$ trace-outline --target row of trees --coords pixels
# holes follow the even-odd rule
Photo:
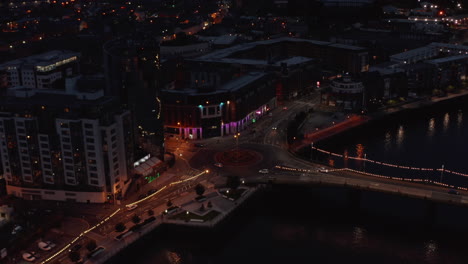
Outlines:
[[[79,251],[74,250],[69,253],[69,257],[71,261],[76,263],[77,262],[81,260],[81,256],[79,252]],[[89,253],[90,253],[96,249],[97,248],[97,244],[95,240],[91,240],[86,244],[86,248]]]

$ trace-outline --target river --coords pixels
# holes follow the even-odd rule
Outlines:
[[[466,238],[468,227],[468,209],[439,204],[433,207],[426,201],[364,191],[360,194],[359,203],[352,202],[353,190],[335,187],[296,187],[274,186],[254,197],[218,227],[212,230],[164,226],[133,245],[109,262],[119,264],[136,263],[140,264],[192,263],[196,264],[249,263],[341,263],[383,264],[389,263],[468,264],[468,254]],[[468,107],[463,104],[453,104],[448,107],[438,107],[412,114],[399,115],[355,130],[323,143],[319,146],[338,153],[347,153],[354,156],[358,144],[369,159],[416,167],[431,167],[438,168],[444,165],[447,169],[468,173],[468,148],[466,142],[468,134]],[[443,176],[442,181],[462,185],[468,185],[463,178],[434,172],[429,178],[436,180]],[[367,163],[363,169],[385,174],[400,173],[390,168],[374,168]],[[364,166],[350,160],[348,166]],[[336,160],[336,167],[342,161]],[[415,173],[407,173],[410,177]]]

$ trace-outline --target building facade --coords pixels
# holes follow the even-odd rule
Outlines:
[[[218,85],[210,82],[201,83],[197,86],[184,89],[163,91],[163,104],[165,124],[165,129],[167,133],[179,134],[182,138],[195,139],[222,136],[236,133],[244,130],[259,118],[264,115],[272,108],[276,106],[276,100],[274,91],[274,87],[271,74],[259,72],[253,72]]]
[[[133,170],[133,132],[131,128],[131,116],[129,112],[121,109],[112,98],[101,97],[96,100],[81,100],[72,94],[57,94],[45,92],[30,93],[26,96],[11,98],[0,103],[0,152],[2,156],[3,174],[6,181],[8,193],[26,199],[40,199],[100,203],[117,201],[124,193],[124,189]]]
[[[348,75],[343,76],[343,77],[332,80],[330,85],[329,90],[321,95],[321,100],[323,104],[333,106],[347,110],[361,110],[365,101],[364,98],[364,86],[362,82],[351,78],[352,77]]]
[[[130,36],[109,41],[104,46],[104,65],[106,81],[105,95],[109,96],[116,97],[122,106],[129,110],[135,123],[131,126],[135,129],[135,140],[148,152],[155,156],[162,157],[164,152],[163,142],[164,138],[163,124],[161,112],[160,87],[160,66],[159,43],[155,38],[144,35],[139,36]]]
[[[6,72],[8,87],[21,87],[39,89],[59,89],[64,86],[59,84],[65,80],[66,77],[72,76],[79,72],[79,54],[75,52],[59,50],[56,50],[44,53],[11,61],[1,64],[0,69]]]

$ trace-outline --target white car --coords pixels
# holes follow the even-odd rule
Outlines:
[[[215,163],[214,166],[221,168],[223,167],[223,164],[221,163]]]
[[[138,206],[137,204],[132,204],[130,205],[126,205],[126,209],[129,211],[136,209]]]
[[[38,244],[38,246],[41,250],[48,251],[55,247],[56,245],[53,243],[49,241],[45,242],[41,241]]]
[[[329,170],[323,167],[321,167],[317,170],[319,171],[317,172],[328,173]]]
[[[26,252],[22,254],[22,257],[25,261],[32,262],[36,260],[36,257],[34,256],[34,252]]]
[[[262,169],[258,171],[260,172],[258,173],[268,174],[269,172],[269,170],[267,169]]]
[[[14,235],[20,232],[20,230],[21,232],[23,228],[22,227],[18,225],[19,226],[15,226],[12,231],[11,234]]]

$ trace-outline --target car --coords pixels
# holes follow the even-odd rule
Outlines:
[[[223,164],[218,162],[219,163],[215,163],[214,166],[221,168],[223,167]]]
[[[148,196],[145,194],[141,194],[138,196],[138,200],[140,200],[145,198]]]
[[[269,170],[267,169],[263,169],[259,170],[259,173],[266,174],[270,173],[269,172]]]
[[[288,110],[288,107],[284,106],[282,109],[284,110]]]
[[[136,209],[138,206],[137,204],[129,204],[131,205],[126,205],[126,209],[129,211]]]
[[[32,262],[36,260],[36,258],[34,254],[36,253],[33,252],[26,252],[22,254],[22,257],[25,261]]]
[[[275,126],[271,128],[273,129],[271,130],[277,130],[277,127]]]
[[[17,225],[17,226],[14,227],[11,233],[13,235],[14,235],[22,231],[23,230],[22,226]]]
[[[75,251],[79,251],[82,247],[82,245],[80,244],[76,244],[72,246],[69,250],[69,252]]]
[[[203,147],[206,145],[199,143],[195,143],[194,146],[197,147]]]
[[[158,189],[152,189],[148,190],[147,194],[148,196],[158,191]]]
[[[41,250],[48,251],[55,247],[56,245],[53,243],[49,241],[45,242],[44,241],[40,241],[38,244],[38,246]]]
[[[459,195],[459,192],[454,189],[451,189],[447,192],[450,194]]]
[[[318,172],[327,173],[330,171],[324,167],[320,167],[319,169],[318,167]]]

